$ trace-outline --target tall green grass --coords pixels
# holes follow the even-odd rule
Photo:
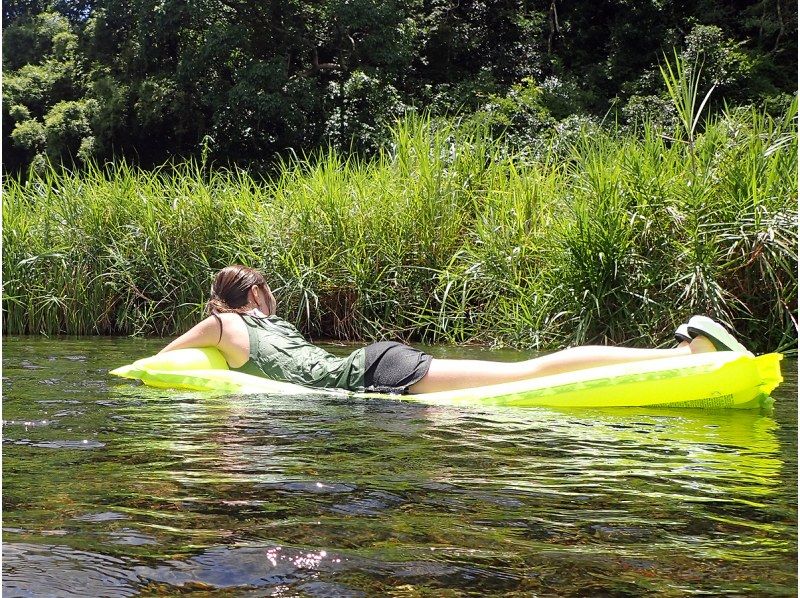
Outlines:
[[[6,178],[3,190],[3,323],[6,334],[177,334],[197,320],[215,270],[234,262],[263,268],[278,298],[280,313],[315,338],[365,339],[392,338],[438,342],[482,342],[544,349],[592,341],[640,345],[669,343],[674,327],[696,312],[729,322],[754,350],[792,350],[797,341],[797,104],[780,120],[752,110],[732,110],[709,120],[702,132],[693,132],[692,149],[644,122],[636,132],[593,132],[568,149],[557,139],[536,158],[515,156],[500,142],[479,131],[413,116],[396,125],[392,145],[375,159],[364,161],[327,151],[313,157],[284,162],[270,180],[187,162],[147,172],[120,162],[75,173],[53,170],[22,179]]]

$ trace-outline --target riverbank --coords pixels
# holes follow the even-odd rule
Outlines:
[[[214,270],[237,261],[263,269],[278,297],[281,314],[313,337],[355,340],[385,338],[454,343],[475,342],[544,349],[593,341],[641,345],[668,342],[675,325],[694,313],[706,313],[729,323],[755,351],[794,350],[797,340],[797,135],[795,106],[778,121],[754,111],[741,110],[713,118],[691,148],[649,125],[637,131],[609,131],[596,127],[561,131],[533,151],[517,154],[478,130],[409,118],[395,127],[392,146],[371,162],[348,159],[333,151],[282,165],[270,181],[188,162],[146,172],[120,162],[75,173],[50,171],[21,180],[5,179],[3,192],[3,321],[6,334],[176,334],[198,319]]]

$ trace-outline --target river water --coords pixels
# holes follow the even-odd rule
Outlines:
[[[4,338],[3,347],[3,596],[111,596],[199,594],[205,596],[712,596],[785,596],[797,594],[797,361],[786,360],[773,412],[625,410],[474,409],[430,406],[398,401],[309,396],[210,397],[195,393],[154,390],[107,376],[107,370],[155,352],[164,344],[153,340]],[[520,353],[433,347],[436,356],[518,360]]]

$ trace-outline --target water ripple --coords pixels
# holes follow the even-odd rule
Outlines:
[[[210,396],[159,390],[108,380],[106,369],[154,349],[144,341],[58,341],[22,341],[25,351],[4,351],[4,371],[13,378],[3,396],[3,595],[86,596],[176,595],[182,592],[322,596],[426,595],[683,595],[687,594],[786,595],[796,591],[797,518],[796,375],[792,372],[773,413],[634,410],[467,409],[340,397]]]

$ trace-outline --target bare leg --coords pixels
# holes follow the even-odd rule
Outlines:
[[[428,372],[425,377],[408,389],[412,394],[461,389],[521,380],[601,366],[688,355],[694,353],[713,351],[713,345],[703,337],[697,337],[690,343],[686,343],[674,349],[635,349],[619,347],[595,346],[586,346],[571,348],[541,357],[519,362],[499,362],[472,360],[433,359]]]

